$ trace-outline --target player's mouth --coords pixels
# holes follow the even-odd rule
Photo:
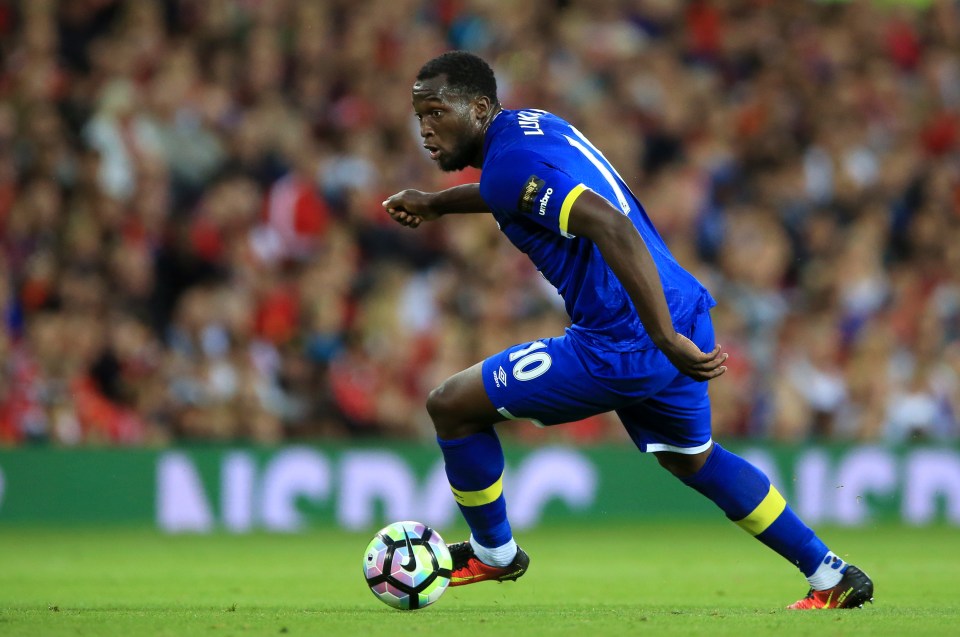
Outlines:
[[[438,147],[426,144],[422,145],[428,152],[431,160],[436,161],[441,153],[440,149]]]

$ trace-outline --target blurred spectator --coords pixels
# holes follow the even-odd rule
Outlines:
[[[331,0],[320,2],[225,0],[34,0],[0,3],[0,427],[0,444],[168,444],[183,440],[276,442],[358,436],[429,438],[432,431],[422,403],[440,379],[505,346],[563,330],[566,320],[556,296],[484,215],[409,231],[389,222],[378,202],[401,188],[437,189],[477,179],[476,171],[443,175],[421,152],[408,89],[421,63],[446,48],[470,48],[493,63],[505,105],[551,109],[581,126],[635,189],[677,257],[715,292],[718,339],[730,353],[729,374],[712,386],[717,437],[755,436],[781,440],[942,441],[960,438],[960,5],[947,0],[924,3],[610,0]],[[509,428],[515,437],[586,441],[625,440],[614,418],[603,416],[555,429]]]

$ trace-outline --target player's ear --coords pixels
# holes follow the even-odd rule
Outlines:
[[[491,107],[491,103],[489,98],[485,96],[481,96],[474,99],[473,105],[475,116],[478,121],[483,121],[489,113]]]

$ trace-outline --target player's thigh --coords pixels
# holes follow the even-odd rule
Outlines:
[[[663,400],[660,395],[635,404],[617,409],[617,414],[631,438],[642,452],[669,452],[694,455],[708,450],[712,442],[711,414],[709,401],[705,394],[705,383],[699,383],[694,387],[695,382],[679,374],[678,378],[686,379],[690,382],[682,382],[688,391],[683,392],[682,398]]]
[[[486,359],[482,365],[483,382],[491,402],[504,419],[530,420],[540,425],[551,425],[574,421],[615,409],[622,401],[621,397],[593,377],[587,368],[569,335],[538,340],[513,346]]]
[[[651,452],[664,451],[685,454],[697,454],[707,450],[712,442],[711,409],[708,391],[708,383],[697,381],[678,373],[672,381],[646,399],[618,409],[617,413],[630,436],[641,450]],[[705,312],[697,317],[686,335],[704,351],[711,351],[714,346],[714,333],[709,314]]]

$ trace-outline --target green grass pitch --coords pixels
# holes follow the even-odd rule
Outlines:
[[[435,606],[415,612],[398,612],[380,603],[364,586],[360,564],[369,535],[317,530],[303,535],[167,536],[145,530],[49,529],[0,529],[0,634],[4,636],[181,636],[308,635],[377,637],[387,635],[519,635],[523,637],[599,635],[854,635],[959,635],[960,532],[954,528],[869,527],[862,529],[821,529],[821,536],[833,547],[872,575],[876,584],[876,603],[862,610],[797,613],[782,609],[807,591],[803,578],[790,566],[733,525],[673,524],[551,526],[518,535],[532,559],[531,571],[517,583],[485,583],[448,590]],[[462,528],[444,532],[447,540],[460,539]]]

